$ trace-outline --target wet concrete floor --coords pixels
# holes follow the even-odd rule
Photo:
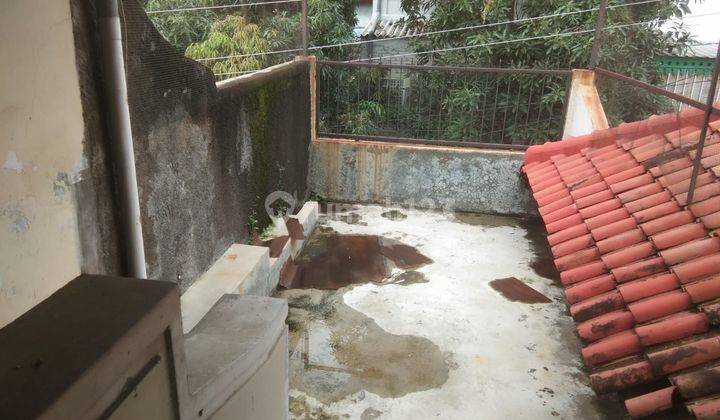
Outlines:
[[[457,419],[498,418],[615,418],[623,413],[616,401],[599,400],[590,389],[579,356],[579,344],[552,271],[548,267],[549,253],[538,225],[511,218],[466,214],[448,214],[371,206],[354,206],[343,213],[324,215],[298,261],[301,275],[291,288],[277,293],[289,301],[291,417],[300,419],[449,418]]]
[[[317,229],[310,237],[304,251],[295,261],[298,267],[298,271],[290,287],[302,289],[310,288],[335,290],[351,284],[380,283],[390,278],[394,269],[399,268],[405,270],[414,269],[433,262],[429,258],[423,255],[414,248],[396,240],[373,235],[338,234],[331,229]],[[418,277],[418,274],[410,275],[403,273],[404,278],[399,281],[412,281],[412,277]]]

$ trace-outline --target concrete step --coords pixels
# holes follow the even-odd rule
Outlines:
[[[260,284],[266,284],[270,273],[269,248],[247,245],[234,244],[181,296],[181,305],[183,330],[186,334],[196,325],[224,294],[255,294]]]
[[[287,388],[287,328],[285,324],[288,308],[286,300],[275,298],[226,294],[222,296],[185,338],[185,350],[188,378],[188,389],[193,397],[195,414],[201,411],[209,416],[220,410],[213,418],[285,418],[288,409]]]

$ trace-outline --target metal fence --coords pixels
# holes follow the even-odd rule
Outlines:
[[[678,70],[672,73],[667,73],[664,88],[669,91],[699,101],[705,101],[708,96],[710,87],[712,83],[712,75],[708,74],[694,74],[691,72]],[[688,108],[691,106],[678,101],[674,101],[675,108],[679,110]],[[720,100],[720,90],[716,90],[714,100],[716,102]]]
[[[408,65],[318,61],[318,134],[323,137],[337,137],[462,145],[481,145],[511,148],[524,148],[538,140],[557,139],[562,136],[566,98],[571,78],[570,70],[507,69]]]

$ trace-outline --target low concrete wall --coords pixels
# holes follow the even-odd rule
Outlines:
[[[532,214],[534,210],[529,193],[518,172],[523,160],[523,152],[486,150],[480,149],[408,145],[333,139],[317,139],[312,142],[308,183],[310,190],[332,201],[372,203],[410,206],[422,208],[439,208],[448,210],[516,215]]]

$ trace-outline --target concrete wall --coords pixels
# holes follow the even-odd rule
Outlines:
[[[0,323],[2,327],[77,276],[81,270],[81,248],[78,229],[75,187],[83,181],[88,163],[83,153],[84,128],[80,93],[74,55],[74,42],[69,1],[26,0],[3,2],[0,20],[0,155]]]
[[[270,222],[265,210],[265,198],[273,191],[284,190],[301,198],[305,197],[310,134],[310,108],[309,65],[304,60],[281,66],[275,70],[234,79],[216,86],[214,77],[209,69],[185,57],[161,37],[135,0],[124,1],[129,98],[141,203],[143,231],[149,277],[177,281],[184,290],[234,243],[242,243],[248,240],[247,224],[256,219],[261,227]]]
[[[149,277],[178,281],[184,289],[233,243],[246,242],[248,219],[267,221],[263,203],[267,193],[280,189],[305,197],[310,125],[308,65],[303,61],[258,77],[244,78],[218,89],[211,71],[174,50],[155,30],[135,0],[125,0],[126,55],[131,109]],[[107,135],[95,3],[87,0],[42,1],[32,0],[7,2],[0,17],[0,165],[0,328],[10,322],[81,273],[123,275],[117,224],[114,180]]]
[[[466,148],[434,147],[332,139],[318,139],[312,142],[309,179],[309,188],[330,201],[374,203],[413,206],[423,208],[440,208],[449,210],[488,213],[523,215],[534,212],[529,193],[518,172],[523,160],[523,152],[497,151]]]
[[[570,94],[568,100],[567,109],[563,133],[563,139],[588,134],[597,129],[605,129],[609,128],[608,122],[595,84],[596,76],[594,72],[589,70],[573,70]]]

